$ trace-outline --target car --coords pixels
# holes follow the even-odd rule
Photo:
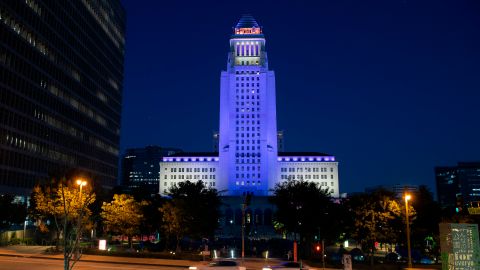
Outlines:
[[[397,253],[393,252],[389,252],[391,253],[386,254],[384,258],[384,262],[386,263],[390,263],[405,262],[403,261],[402,260],[402,256]]]
[[[264,270],[307,270],[309,269],[314,270],[311,267],[301,262],[284,262],[277,265],[269,266],[265,266],[261,269]]]
[[[351,256],[352,260],[357,262],[361,262],[365,261],[365,256],[363,252],[358,248],[353,248],[349,253]]]
[[[420,264],[435,264],[436,262],[434,257],[428,256],[423,256],[420,260]]]
[[[246,266],[240,266],[236,261],[230,260],[217,260],[215,261],[203,263],[189,267],[189,270],[246,270]]]

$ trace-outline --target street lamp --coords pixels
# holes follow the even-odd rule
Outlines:
[[[82,187],[87,185],[87,182],[85,180],[81,179],[77,179],[76,182],[76,183],[79,187],[80,193],[79,197],[80,195],[80,200],[81,202],[82,191]]]
[[[411,198],[411,195],[409,194],[405,194],[405,202],[406,220],[406,226],[407,242],[408,260],[408,268],[412,268],[411,248],[410,237],[409,215],[408,202]]]

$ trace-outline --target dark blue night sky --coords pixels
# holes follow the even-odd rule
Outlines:
[[[340,192],[362,191],[365,187],[383,184],[428,184],[434,192],[434,165],[455,165],[457,161],[480,161],[480,3],[476,0],[427,1],[407,0],[348,1],[335,0],[323,1],[146,1],[123,0],[128,18],[121,149],[151,145],[178,147],[188,151],[212,151],[212,132],[218,130],[219,108],[219,75],[226,65],[229,38],[234,25],[243,13],[251,13],[263,27],[266,36],[270,70],[276,71],[278,128],[285,131],[286,151],[319,151],[336,155],[340,165]]]

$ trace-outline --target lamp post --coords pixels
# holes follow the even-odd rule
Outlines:
[[[406,227],[407,243],[408,261],[408,268],[412,268],[411,248],[410,237],[409,215],[408,202],[411,198],[411,195],[409,194],[405,194],[405,202],[406,220]]]
[[[82,187],[87,185],[87,182],[86,181],[81,179],[78,179],[77,178],[76,183],[79,187],[80,194],[79,192],[80,203],[81,203],[82,195]]]
[[[82,188],[87,185],[87,182],[84,180],[79,178],[79,179],[76,180],[76,183],[79,187],[79,198],[80,208],[80,212],[78,216],[77,227],[77,233],[74,248],[75,255],[74,255],[77,260],[79,259],[79,251],[77,247],[76,246],[78,243],[81,237],[81,228],[80,228],[83,216],[83,211],[82,192]]]

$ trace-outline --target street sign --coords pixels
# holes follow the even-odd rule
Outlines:
[[[480,249],[478,229],[478,224],[472,224],[442,223],[439,224],[440,232],[440,240],[442,264],[442,270],[476,270],[480,269]]]

